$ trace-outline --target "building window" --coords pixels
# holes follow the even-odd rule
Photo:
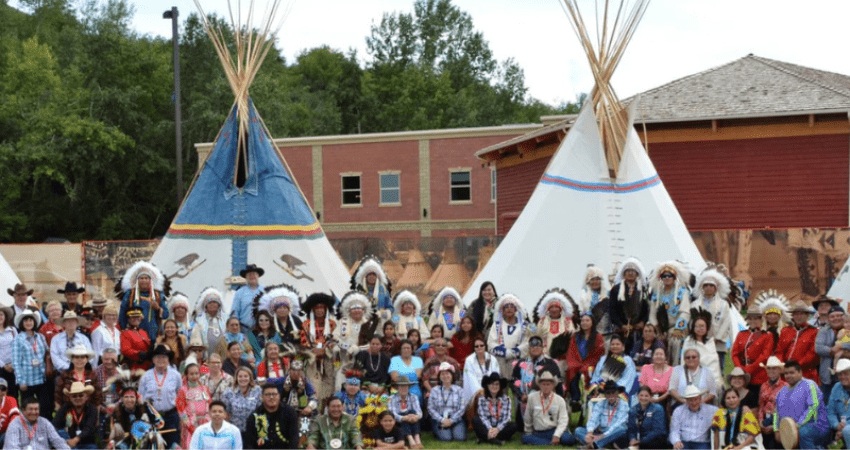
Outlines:
[[[497,176],[496,172],[495,167],[491,167],[491,202],[495,202],[497,197]]]
[[[380,205],[401,205],[400,196],[400,174],[397,172],[385,172],[383,173],[379,173],[380,191]]]
[[[471,171],[467,169],[462,170],[452,170],[450,173],[450,187],[451,194],[450,202],[471,202]]]
[[[357,205],[361,205],[361,178],[359,174],[344,174],[342,177],[342,206],[350,205],[352,206]]]

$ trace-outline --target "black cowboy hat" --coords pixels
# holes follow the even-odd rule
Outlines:
[[[256,272],[259,276],[263,276],[265,272],[264,269],[259,267],[255,264],[248,264],[245,269],[244,269],[240,271],[240,275],[244,278],[247,273],[252,272]]]
[[[331,295],[320,292],[310,294],[301,306],[302,311],[307,313],[311,312],[314,307],[320,304],[324,304],[328,308],[328,314],[335,304],[335,298]]]
[[[507,379],[503,378],[499,374],[495,372],[491,372],[491,373],[483,377],[481,382],[481,386],[485,388],[490,384],[496,381],[500,382],[500,389],[505,390],[508,384]]]
[[[59,289],[58,288],[57,293],[61,294],[65,294],[67,292],[71,292],[82,293],[86,291],[85,287],[78,287],[76,283],[74,282],[66,282],[64,289]]]
[[[838,302],[834,299],[831,298],[824,295],[825,296],[822,296],[818,299],[812,302],[811,304],[813,308],[818,309],[820,304],[825,302],[828,303],[833,306],[840,306]]]
[[[149,359],[153,360],[153,356],[154,357],[158,355],[163,355],[167,356],[170,362],[172,361],[175,355],[173,351],[166,345],[162,344],[158,344],[154,349],[149,355]]]

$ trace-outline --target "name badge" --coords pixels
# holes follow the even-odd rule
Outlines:
[[[646,415],[646,417],[651,417],[653,416],[653,412],[647,412]]]
[[[32,361],[32,365],[35,366],[39,366],[41,364],[41,360],[37,358],[33,358]]]

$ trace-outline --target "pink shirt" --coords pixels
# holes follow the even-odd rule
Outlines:
[[[668,365],[666,370],[660,375],[656,373],[652,364],[647,364],[642,367],[639,379],[639,384],[650,387],[652,393],[661,395],[668,391],[670,378],[674,367]]]

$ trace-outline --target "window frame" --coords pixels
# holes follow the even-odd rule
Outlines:
[[[341,195],[340,202],[341,208],[355,208],[363,206],[363,195],[362,172],[345,172],[340,174],[340,191]],[[359,187],[356,189],[345,189],[345,178],[357,177],[359,181]],[[358,192],[359,203],[345,203],[345,194],[348,192]]]
[[[461,167],[457,168],[449,168],[449,205],[464,205],[472,203],[472,169],[468,167]],[[469,179],[468,185],[455,185],[452,180],[452,175],[456,173],[465,173],[468,175]],[[468,189],[469,195],[469,199],[459,200],[455,200],[453,193],[455,188],[460,189]]]
[[[401,172],[398,170],[389,170],[387,171],[379,171],[378,174],[379,202],[379,206],[384,207],[393,207],[402,205],[401,194],[401,183],[400,176]],[[384,175],[396,175],[397,185],[396,187],[384,187],[382,183]],[[393,190],[397,192],[398,200],[395,202],[385,202],[383,197],[384,191],[393,191]]]

